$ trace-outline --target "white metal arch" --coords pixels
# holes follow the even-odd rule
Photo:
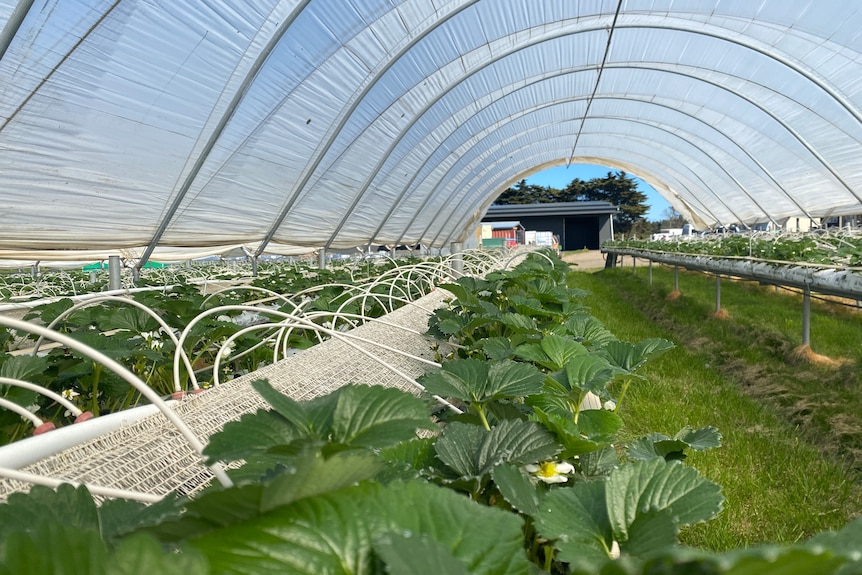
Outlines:
[[[468,163],[472,154],[478,154],[480,149],[477,145],[469,149],[462,149],[454,148],[451,154],[460,163],[462,172],[469,174],[476,172],[476,167]],[[488,129],[484,137],[495,143],[494,146],[490,151],[486,151],[482,156],[486,158],[493,158],[499,156],[498,150],[502,149],[506,143],[505,141],[499,141],[493,137],[495,130],[520,117],[520,116],[512,118],[506,118],[496,125]],[[433,185],[438,186],[448,185],[443,180],[453,181],[456,182],[451,187],[464,189],[463,184],[459,184],[456,177],[453,174],[454,167],[449,167],[445,173],[449,175],[438,176],[437,182]],[[746,192],[745,187],[737,180],[714,158],[711,159],[715,162],[727,176],[731,182],[735,183],[742,193],[756,204],[756,200],[752,200],[751,196]],[[702,152],[704,150],[690,139],[680,136],[680,140]],[[444,221],[448,218],[442,213],[432,209],[431,212],[437,212]],[[587,96],[579,96],[569,100],[583,100]],[[558,105],[566,101],[561,100],[550,104],[551,106]],[[428,198],[437,197],[434,192],[426,194]],[[769,213],[760,206],[758,208],[765,214]],[[544,140],[545,135],[535,136]],[[669,105],[663,103],[663,106],[672,109]],[[454,211],[460,213],[464,213],[456,208]],[[652,105],[661,105],[656,103],[649,103]],[[709,125],[710,130],[714,129]],[[685,115],[682,111],[680,114]],[[530,147],[526,145],[523,147]]]
[[[691,77],[722,89],[752,104],[778,123],[794,136],[793,137],[818,159],[829,171],[857,200],[858,197],[849,186],[822,157],[813,148],[795,129],[777,115],[766,109],[751,98],[742,94],[738,91],[727,88],[707,79],[699,78],[692,73]],[[404,195],[430,160],[433,154],[429,154],[423,162],[421,169],[415,170],[407,186],[402,190],[393,206],[382,220],[372,237],[376,237],[379,233],[381,227],[396,205],[402,201]],[[652,70],[652,66],[648,65],[611,64],[612,67],[625,69],[645,67]],[[447,139],[440,141],[436,149],[442,149],[446,146],[454,150],[459,144],[451,142]],[[548,78],[542,78],[517,87],[516,91],[524,89],[537,83],[545,82]],[[658,71],[689,76],[685,72],[659,69]],[[595,69],[594,65],[576,69],[578,71]],[[447,137],[451,138],[451,134]]]
[[[139,267],[160,250],[242,246],[248,253],[284,252],[421,234],[440,242],[460,234],[451,227],[480,208],[515,174],[559,161],[537,130],[522,129],[523,137],[513,141],[506,132],[535,107],[581,95],[586,110],[569,127],[569,154],[579,132],[589,133],[589,155],[643,168],[639,172],[665,178],[683,203],[707,219],[754,219],[757,202],[777,216],[788,210],[811,216],[862,213],[862,35],[862,7],[840,0],[764,0],[756,4],[727,0],[637,0],[582,2],[494,0],[343,0],[340,11],[324,0],[183,0],[161,5],[121,0],[9,0],[0,3],[0,197],[4,197],[4,225],[0,230],[0,257],[15,259],[59,249],[102,255],[109,249],[135,250]],[[604,124],[607,133],[654,131],[672,155],[651,163],[643,150],[616,148],[598,135]],[[561,93],[552,79],[582,71],[576,91]],[[692,158],[712,166],[702,177],[681,178]],[[457,219],[433,213],[443,203],[462,207]],[[638,86],[623,78],[642,73],[656,83]],[[691,128],[696,120],[718,129]],[[626,116],[630,128],[615,127]],[[678,120],[667,112],[676,104]]]
[[[405,130],[403,130],[390,146],[388,151],[382,155],[382,159],[378,163],[376,167],[366,181],[361,190],[351,205],[351,210],[346,211],[347,216],[344,217],[336,228],[335,234],[331,236],[328,244],[331,244],[335,236],[344,224],[349,214],[352,210],[370,184],[373,179],[382,166],[385,161],[387,161],[396,148],[400,140],[406,133],[416,122],[421,113],[421,111]],[[796,201],[793,197],[771,173],[767,168],[752,155],[746,151],[746,154],[763,170],[779,189],[782,189],[787,197],[796,204],[801,211],[810,217],[806,209]],[[786,62],[782,59],[775,58],[779,61],[807,77],[812,77],[806,71],[802,70],[798,67]],[[441,96],[436,99],[426,106],[426,110],[437,101]],[[771,58],[770,54],[764,53],[761,49],[757,51]],[[846,188],[853,193],[851,189],[845,184]],[[517,49],[521,50],[526,48],[522,46]],[[720,37],[716,33],[711,36]],[[731,42],[736,42],[736,40],[730,39]],[[637,25],[639,28],[645,26]],[[816,79],[811,80],[816,82]],[[772,115],[773,119],[776,116]],[[663,26],[658,28],[664,28]],[[728,39],[722,37],[722,39]],[[856,196],[854,192],[854,197]],[[741,43],[739,44],[746,45]]]

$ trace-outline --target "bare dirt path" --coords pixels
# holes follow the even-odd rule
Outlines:
[[[598,250],[588,250],[568,253],[563,255],[562,260],[571,264],[575,264],[578,271],[601,269],[605,268],[605,255]]]

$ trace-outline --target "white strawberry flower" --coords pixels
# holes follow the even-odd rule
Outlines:
[[[161,334],[157,331],[150,332],[142,332],[141,337],[146,341],[150,348],[154,350],[158,350],[162,348],[164,344],[161,340]]]
[[[231,341],[229,345],[225,346],[224,345],[224,350],[222,353],[222,358],[226,358],[232,354],[236,347],[236,345],[235,341]]]
[[[74,400],[74,398],[80,395],[79,393],[74,390],[70,388],[71,389],[67,389],[63,390],[61,394],[63,398],[70,400]]]
[[[524,466],[524,470],[534,475],[539,480],[545,483],[551,484],[560,483],[564,483],[568,481],[567,474],[573,473],[575,469],[569,462],[559,462],[547,461],[539,464],[529,464]]]

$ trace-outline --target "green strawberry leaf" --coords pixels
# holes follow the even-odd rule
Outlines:
[[[518,420],[505,420],[488,431],[478,426],[455,422],[448,424],[437,441],[435,447],[438,458],[463,478],[481,477],[490,472],[493,467],[502,463],[526,464],[546,460],[557,454],[560,448],[552,434],[536,423]]]
[[[629,529],[639,514],[653,510],[669,510],[672,521],[681,527],[712,519],[721,510],[723,501],[719,486],[701,477],[695,469],[684,466],[678,462],[667,462],[662,459],[654,459],[636,461],[614,470],[608,478],[607,491],[608,512],[615,538],[621,542],[629,540]]]
[[[491,478],[506,501],[516,509],[527,516],[533,516],[539,511],[540,498],[536,487],[529,478],[518,466],[510,464],[502,464],[495,467],[491,472]]]
[[[415,438],[418,429],[436,429],[425,404],[421,399],[407,392],[396,389],[379,386],[351,385],[342,389],[333,417],[332,432],[330,441],[355,447],[378,448],[388,447]]]

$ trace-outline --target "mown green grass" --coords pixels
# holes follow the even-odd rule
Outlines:
[[[851,359],[855,364],[829,369],[788,361],[788,356],[801,339],[801,304],[798,297],[774,293],[773,289],[723,280],[721,304],[731,314],[727,320],[715,319],[715,278],[680,272],[681,299],[666,300],[673,287],[673,272],[654,266],[652,287],[648,284],[646,265],[633,274],[630,268],[573,274],[572,285],[591,291],[585,303],[621,339],[632,341],[661,336],[676,342],[677,348],[648,363],[640,372],[649,380],[630,387],[621,408],[630,439],[655,430],[671,436],[684,426],[716,426],[724,436],[721,449],[692,454],[686,462],[723,487],[726,508],[716,520],[688,529],[681,537],[686,544],[716,551],[769,542],[775,543],[801,541],[820,531],[839,528],[862,513],[862,436],[862,384],[857,366],[862,362],[862,316],[814,304],[811,332],[813,348],[823,354]]]

